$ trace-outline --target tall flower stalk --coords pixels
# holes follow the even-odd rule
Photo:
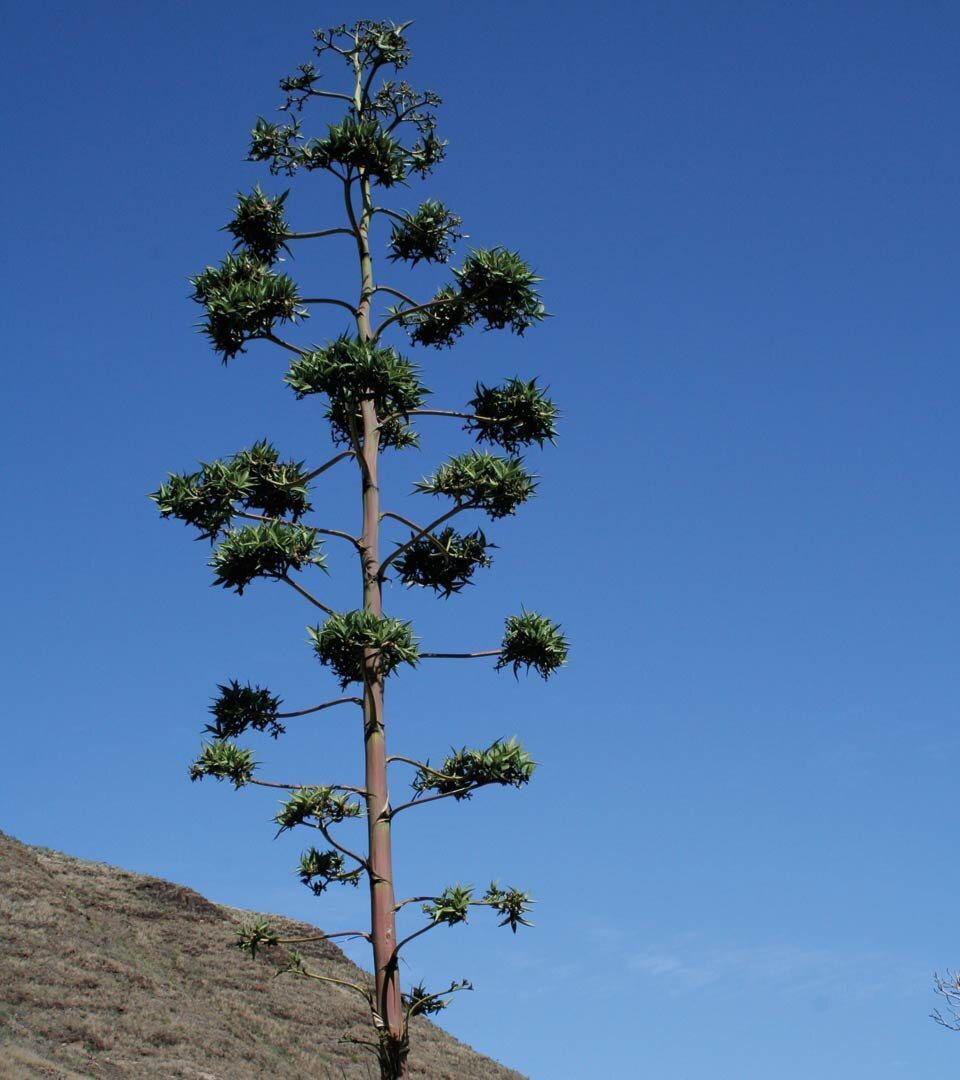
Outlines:
[[[524,448],[555,441],[557,409],[538,384],[515,377],[496,387],[478,383],[465,409],[428,409],[421,372],[385,338],[404,333],[414,347],[447,349],[471,326],[522,333],[545,318],[537,277],[519,255],[504,248],[472,249],[431,299],[419,300],[375,277],[373,234],[383,224],[389,262],[446,264],[456,251],[462,220],[439,201],[427,200],[410,212],[381,205],[381,192],[429,174],[443,159],[446,145],[436,134],[437,94],[417,91],[397,76],[410,59],[405,26],[365,21],[314,32],[315,57],[347,68],[344,86],[331,90],[312,61],[279,84],[286,95],[281,122],[256,121],[248,157],[267,164],[271,175],[326,172],[339,189],[342,221],[320,230],[294,231],[286,219],[287,192],[241,194],[227,227],[236,243],[224,261],[191,278],[195,300],[204,308],[203,330],[225,364],[261,340],[284,352],[290,361],[284,380],[298,398],[323,397],[337,454],[315,468],[282,457],[271,443],[261,442],[191,473],[171,474],[152,496],[164,517],[177,517],[215,545],[210,562],[218,584],[241,593],[258,577],[282,582],[327,617],[309,630],[316,658],[338,678],[344,696],[288,712],[271,690],[233,680],[219,687],[204,745],[190,775],[281,789],[288,795],[275,819],[280,829],[312,828],[327,847],[307,849],[298,868],[300,880],[318,896],[333,884],[369,886],[370,928],[322,935],[365,939],[372,948],[374,986],[343,983],[367,1001],[376,1036],[361,1043],[375,1052],[383,1080],[408,1077],[409,1019],[438,1011],[466,982],[437,991],[400,985],[399,960],[405,946],[437,926],[465,922],[470,907],[492,907],[504,926],[528,925],[529,894],[493,883],[485,893],[456,884],[433,896],[396,897],[390,829],[397,814],[443,799],[465,800],[485,785],[523,787],[532,777],[535,762],[516,739],[498,740],[489,747],[455,749],[438,765],[388,752],[384,697],[387,678],[424,660],[494,658],[496,668],[533,669],[545,679],[566,662],[567,643],[554,621],[527,610],[507,618],[501,644],[469,654],[422,650],[409,623],[384,613],[383,586],[388,577],[447,596],[460,592],[491,559],[491,544],[479,528],[460,534],[452,523],[461,513],[484,513],[493,521],[512,514],[535,493],[536,481],[519,455]],[[298,785],[262,779],[253,752],[235,741],[248,730],[281,736],[287,720],[341,705],[363,710],[364,785]],[[453,457],[416,485],[415,491],[448,501],[442,512],[424,526],[382,506],[378,463],[383,452],[417,446],[416,417],[457,418],[484,448]],[[357,252],[356,297],[311,296],[276,266],[297,245],[340,235],[352,237]],[[359,533],[310,522],[310,489],[327,470],[350,461],[357,470],[362,509]],[[326,571],[323,547],[330,537],[355,551],[362,580],[361,607],[338,612],[304,583],[315,570]],[[338,983],[305,963],[294,939],[281,939],[268,922],[243,927],[237,944],[251,954],[282,949],[282,969],[308,979]],[[350,328],[320,348],[289,340],[316,309],[349,313]],[[302,113],[313,105],[332,105],[345,111],[317,137],[303,132]],[[391,766],[413,771],[410,798],[392,806],[387,782]],[[362,816],[366,821],[365,851],[348,848],[339,826]],[[384,557],[380,535],[385,522],[400,524],[410,532]],[[418,910],[424,918],[401,936],[397,921]]]

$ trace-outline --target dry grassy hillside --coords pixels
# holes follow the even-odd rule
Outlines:
[[[345,1031],[369,1037],[363,1002],[345,989],[274,976],[269,963],[253,963],[232,946],[235,929],[249,914],[213,904],[188,888],[22,844],[0,833],[0,1076],[5,1080],[76,1080],[95,1077],[110,1080],[242,1080],[269,1078],[325,1080],[371,1080],[377,1074],[366,1052],[338,1041]],[[419,1080],[522,1080],[521,1075],[479,1055],[426,1021],[415,1021],[410,1071]],[[333,944],[320,943],[302,950],[327,973],[358,982],[365,977]],[[303,925],[276,919],[281,928],[310,932]]]

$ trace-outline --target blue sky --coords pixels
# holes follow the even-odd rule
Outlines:
[[[473,244],[516,247],[539,269],[552,319],[522,340],[475,333],[453,352],[420,354],[438,405],[463,406],[476,379],[540,375],[564,411],[559,446],[529,457],[542,479],[539,499],[488,533],[501,546],[480,586],[445,604],[395,590],[387,600],[432,649],[495,646],[503,616],[525,604],[560,618],[574,643],[570,667],[546,685],[474,667],[434,666],[391,686],[392,750],[422,756],[518,733],[542,764],[532,786],[412,813],[397,834],[398,887],[404,894],[497,877],[535,893],[537,928],[514,938],[487,920],[422,938],[404,976],[436,984],[468,975],[477,986],[443,1017],[453,1033],[538,1080],[603,1076],[665,1080],[896,1080],[952,1067],[960,1042],[930,1022],[932,971],[959,964],[952,843],[957,732],[957,366],[959,10],[949,3],[542,4],[412,2],[392,10],[294,1],[278,7],[212,2],[22,6],[8,14],[1,74],[7,118],[4,426],[6,714],[0,828],[21,839],[183,882],[222,902],[310,919],[334,931],[364,918],[361,895],[313,900],[292,876],[300,840],[272,840],[273,796],[187,781],[214,685],[234,676],[270,685],[293,709],[325,699],[335,689],[304,643],[310,609],[266,582],[240,597],[210,588],[205,549],[144,498],[167,474],[270,436],[283,453],[319,463],[330,454],[319,406],[292,400],[280,356],[263,347],[222,368],[198,335],[185,279],[227,250],[220,227],[239,188],[283,186],[243,160],[250,124],[280,103],[275,81],[308,57],[310,29],[363,16],[414,20],[412,82],[439,90],[449,161],[408,198],[440,197],[462,215]],[[263,749],[264,775],[306,783],[345,778],[356,766],[356,730],[325,712]],[[465,440],[451,427],[429,427],[421,454],[390,458],[385,486],[401,512],[417,510],[409,485]],[[301,280],[353,290],[351,254],[336,241],[295,265]],[[330,188],[318,176],[293,186],[290,217],[302,228],[322,228],[337,210]],[[349,527],[359,509],[345,473],[316,492],[333,526]],[[332,549],[332,602],[354,607],[354,571]],[[316,314],[307,340],[332,338],[344,327]],[[429,269],[406,280],[424,293],[433,286]]]

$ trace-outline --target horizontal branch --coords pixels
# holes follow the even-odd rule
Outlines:
[[[461,299],[460,294],[433,300],[394,313],[378,326],[372,336],[374,340],[379,339],[384,330],[394,323],[411,315],[453,302]]]
[[[432,901],[436,901],[438,897],[430,895],[425,896],[417,896],[409,897],[395,904],[394,911],[399,911],[405,906],[412,903],[418,903]]]
[[[370,942],[371,936],[368,932],[362,931],[343,931],[326,934],[315,935],[306,937],[277,939],[277,943],[281,945],[309,943],[317,941],[322,941],[340,937],[360,937]]]
[[[469,784],[457,789],[421,798],[416,798],[391,809],[390,814],[391,819],[403,810],[418,806],[426,805],[431,802],[464,794],[475,789],[478,785],[474,784]]]
[[[267,781],[251,777],[246,782],[259,786],[285,790],[290,790],[297,791],[312,787],[313,785],[296,784],[275,782]],[[343,791],[353,793],[365,798],[370,794],[364,789],[348,785],[335,785],[327,785],[333,790]]]
[[[418,657],[425,658],[456,659],[463,659],[478,658],[502,655],[504,649],[497,649],[484,651],[461,653],[420,652]]]
[[[307,474],[301,481],[305,484],[323,474],[327,470],[348,457],[355,456],[355,452],[352,448],[341,452],[318,468]]]
[[[352,859],[369,874],[372,873],[369,862],[361,856],[334,840],[329,831],[322,821],[319,821],[317,827],[324,837],[336,850]]]
[[[356,317],[358,313],[357,308],[352,304],[346,301],[335,298],[319,297],[321,298],[304,298],[299,301],[304,304],[329,305],[343,307]]]
[[[287,350],[300,356],[308,356],[310,351],[306,349],[288,342],[278,336],[271,331],[266,331],[261,334],[257,335],[258,339],[266,340],[282,347]]]
[[[323,230],[294,233],[287,233],[284,238],[286,240],[300,240],[320,238],[334,235],[343,234],[353,236],[353,230],[349,228],[340,227]]]
[[[341,986],[353,990],[362,995],[370,1008],[373,1009],[373,998],[370,992],[366,989],[348,981],[343,980],[313,972],[304,967],[288,969],[294,974],[319,981]]]
[[[391,287],[380,285],[374,288],[373,293],[384,292],[389,294],[411,305],[416,306],[417,301],[405,294]]]
[[[387,207],[375,207],[371,209],[371,214],[385,214],[401,222],[406,223],[408,219],[404,214]]]
[[[422,927],[418,930],[410,934],[398,942],[391,955],[391,962],[396,960],[402,948],[418,937],[441,924],[440,922],[434,921]]]
[[[236,510],[233,514],[240,517],[270,524],[291,525],[295,523],[282,518],[276,518],[247,511]],[[348,533],[338,530],[320,527],[305,526],[320,534],[333,536],[344,539],[352,543],[357,550],[362,550],[360,540]]]
[[[414,759],[399,755],[391,755],[386,758],[386,764],[390,764],[391,762],[398,761],[411,765],[421,770],[439,778],[449,780],[456,780],[460,778],[435,769],[427,764]]]
[[[440,553],[445,556],[449,554],[437,538],[433,536],[429,529],[424,530],[420,526],[399,514],[391,511],[385,511],[380,514],[381,519],[390,518],[398,521],[411,529],[420,536],[428,536]]]
[[[347,696],[336,699],[311,707],[299,710],[274,714],[277,719],[287,719],[294,718],[314,713],[344,703],[354,703],[360,706],[363,706],[363,700],[358,697]]]
[[[354,106],[354,98],[350,95],[341,92],[325,90],[318,90],[311,87],[306,87],[304,92],[312,96],[323,97],[345,101]],[[334,47],[336,51],[343,55],[348,55],[339,49]]]
[[[315,598],[305,589],[293,580],[288,575],[282,575],[278,580],[284,581],[312,604],[329,615],[335,614],[335,609],[331,608]]]

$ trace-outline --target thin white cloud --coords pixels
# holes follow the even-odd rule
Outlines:
[[[664,945],[651,945],[633,953],[626,961],[630,969],[654,980],[661,980],[675,993],[695,991],[707,986],[725,984],[730,986],[767,985],[788,996],[816,993],[855,998],[915,992],[918,980],[923,981],[929,974],[918,965],[875,953],[837,950],[786,943],[718,945],[685,940]]]

